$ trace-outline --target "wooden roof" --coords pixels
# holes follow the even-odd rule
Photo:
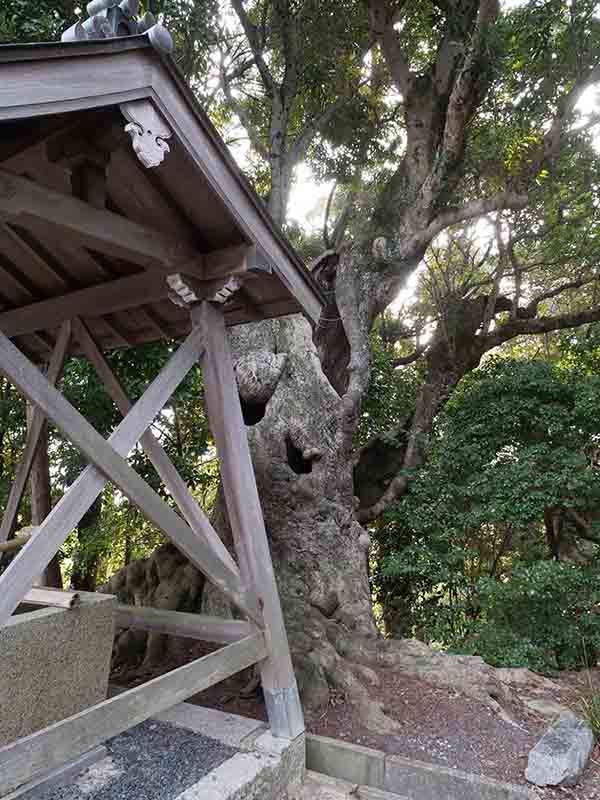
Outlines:
[[[228,325],[300,311],[317,323],[323,303],[319,288],[235,164],[219,136],[193,96],[170,58],[153,49],[145,35],[99,41],[0,47],[0,328],[32,357],[45,358],[53,345],[61,322],[76,315],[82,317],[104,350],[167,338],[178,338],[189,331],[189,311],[169,298],[189,292],[201,299],[219,291],[233,275],[232,296],[224,306]],[[168,132],[169,151],[159,165],[148,169],[138,158],[124,126],[139,113],[153,113]]]

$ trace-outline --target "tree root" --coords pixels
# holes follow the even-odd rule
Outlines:
[[[319,659],[331,683],[344,692],[350,703],[356,706],[362,723],[369,730],[391,732],[398,730],[398,724],[386,715],[381,705],[373,701],[365,682],[377,685],[377,675],[373,668],[394,670],[428,682],[433,685],[460,693],[488,707],[501,718],[512,725],[516,725],[510,713],[511,708],[521,704],[518,691],[526,686],[536,689],[557,689],[550,681],[526,669],[514,670],[494,668],[476,656],[451,655],[436,651],[418,640],[393,640],[373,639],[344,634],[337,626],[328,630],[330,648],[325,655],[319,649]]]
[[[391,733],[398,732],[401,727],[399,723],[386,714],[381,703],[375,700],[362,680],[357,677],[350,662],[340,656],[332,646],[323,645],[319,650],[319,660],[331,684],[345,695],[346,701],[356,709],[361,723],[368,730],[383,733]]]

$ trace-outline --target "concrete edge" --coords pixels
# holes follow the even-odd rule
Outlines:
[[[253,749],[255,739],[267,730],[267,726],[264,722],[189,703],[183,702],[153,717],[154,719],[188,729],[213,739],[217,740],[226,745],[243,750]]]
[[[300,792],[305,772],[305,735],[301,734],[293,740],[274,737],[263,722],[188,703],[182,703],[152,718],[200,733],[240,751],[178,796],[177,800],[267,800],[280,800],[295,798]]]
[[[503,783],[489,778],[399,756],[388,755],[381,751],[326,737],[306,734],[306,769],[347,781],[355,785],[366,786],[411,797],[418,797],[422,800],[437,800],[442,797],[446,800],[535,800],[536,795],[526,787]]]

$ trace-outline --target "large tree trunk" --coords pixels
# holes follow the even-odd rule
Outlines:
[[[372,615],[367,566],[368,537],[354,518],[352,466],[340,451],[338,426],[340,399],[322,371],[308,323],[298,316],[238,328],[232,337],[233,356],[262,506],[300,687],[311,689],[303,695],[319,706],[328,699],[328,686],[339,678],[339,665],[330,648],[336,645],[340,634],[374,639],[378,636]]]

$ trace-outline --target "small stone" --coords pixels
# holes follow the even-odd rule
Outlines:
[[[591,729],[587,723],[569,712],[562,715],[545,733],[529,754],[528,763],[525,776],[529,782],[541,787],[548,786],[571,786],[577,784],[585,768],[594,747],[595,740]]]

